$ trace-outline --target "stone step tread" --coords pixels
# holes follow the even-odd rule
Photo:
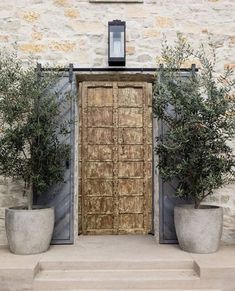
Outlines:
[[[175,269],[159,270],[145,269],[143,270],[88,270],[43,270],[36,276],[35,280],[38,281],[89,281],[89,282],[94,281],[145,281],[152,280],[156,281],[173,280],[200,280],[197,274],[194,270],[186,269]]]
[[[83,261],[70,260],[66,261],[40,261],[40,269],[43,270],[81,270],[85,269],[94,270],[100,269],[107,270],[113,269],[117,270],[122,269],[142,269],[140,270],[147,269],[193,269],[195,264],[193,260],[170,260],[136,261]]]
[[[168,288],[163,290],[170,291],[223,291],[220,289],[187,289],[170,289]],[[68,291],[66,290],[73,291],[91,291],[95,291],[95,289],[73,289],[75,288],[70,289],[66,288],[67,289],[60,289],[58,290],[61,291]],[[118,289],[118,291],[136,291],[136,289]],[[57,291],[58,289],[58,288],[53,289],[51,288],[49,289],[43,289],[43,291]],[[145,290],[152,291],[156,291],[156,289],[138,289],[138,291],[147,291]],[[98,289],[101,291],[111,291],[115,289],[113,289]]]

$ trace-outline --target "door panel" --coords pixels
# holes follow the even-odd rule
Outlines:
[[[118,177],[121,178],[143,178],[144,174],[144,163],[142,162],[119,162],[118,165]]]
[[[88,160],[93,160],[102,161],[107,160],[112,161],[113,157],[112,153],[113,153],[111,145],[99,145],[95,144],[97,145],[88,145],[87,150],[87,154]]]
[[[102,145],[113,144],[113,128],[87,128],[87,140],[88,144],[86,145],[95,145],[100,144]]]
[[[146,83],[96,82],[83,82],[80,90],[82,94],[81,110],[82,114],[81,127],[81,163],[80,167],[81,179],[81,192],[80,199],[82,205],[79,216],[82,221],[80,233],[87,234],[106,234],[147,233],[151,230],[152,212],[152,172],[151,167],[152,155],[152,135],[151,110],[148,99],[151,91],[151,85]]]
[[[53,94],[56,94],[58,103],[60,108],[60,116],[57,121],[62,125],[68,122],[69,124],[69,132],[66,136],[58,135],[59,142],[70,145],[71,150],[70,153],[70,157],[63,169],[64,181],[56,184],[52,186],[42,195],[34,197],[34,204],[54,207],[55,211],[55,222],[52,240],[52,244],[72,244],[74,239],[73,219],[74,221],[73,212],[74,182],[74,153],[75,149],[74,142],[74,129],[75,107],[74,97],[75,97],[77,88],[76,85],[75,78],[70,79],[66,72],[59,80],[58,80],[54,87],[50,89]]]
[[[122,127],[142,127],[143,125],[143,119],[142,121],[143,116],[143,112],[142,108],[119,108],[118,112],[119,126]]]
[[[119,88],[118,95],[118,104],[121,108],[123,106],[126,107],[141,107],[141,109],[143,105],[142,88],[137,88],[126,87],[122,88]]]
[[[113,122],[113,115],[112,108],[106,107],[102,108],[94,107],[89,107],[88,110],[88,126],[91,127],[108,127],[112,126]]]
[[[144,158],[144,149],[142,145],[119,145],[118,150],[119,157],[118,155],[119,161],[126,160],[143,160]]]
[[[144,190],[144,180],[142,179],[130,179],[132,178],[126,179],[120,179],[119,177],[118,182],[118,192],[120,196],[123,195],[129,195],[127,196],[134,195],[142,195],[142,194]]]

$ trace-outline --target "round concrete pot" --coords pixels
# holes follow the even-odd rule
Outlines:
[[[176,232],[180,247],[185,251],[195,253],[206,253],[204,254],[212,253],[217,251],[219,247],[222,233],[223,217],[223,210],[221,207],[205,205],[202,205],[200,209],[194,209],[194,205],[182,205],[174,207],[174,216]]]
[[[10,251],[16,254],[34,254],[44,252],[48,250],[51,240],[53,232],[54,224],[54,208],[45,208],[29,210],[18,207],[6,209],[5,214],[5,220],[6,232],[9,245]]]

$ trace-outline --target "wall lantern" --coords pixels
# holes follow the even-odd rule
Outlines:
[[[114,20],[110,22],[108,22],[108,60],[109,66],[125,66],[126,52],[126,43],[125,45],[126,40],[125,29],[126,25],[125,22],[123,22],[119,20]]]

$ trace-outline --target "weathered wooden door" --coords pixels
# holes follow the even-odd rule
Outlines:
[[[151,107],[152,89],[151,84],[146,83],[122,82],[83,82],[80,89],[82,97],[81,104],[82,116],[80,120],[81,132],[81,164],[80,168],[81,182],[81,207],[80,211],[81,225],[81,234],[118,234],[133,233],[146,234],[151,230],[152,224],[152,126]]]

